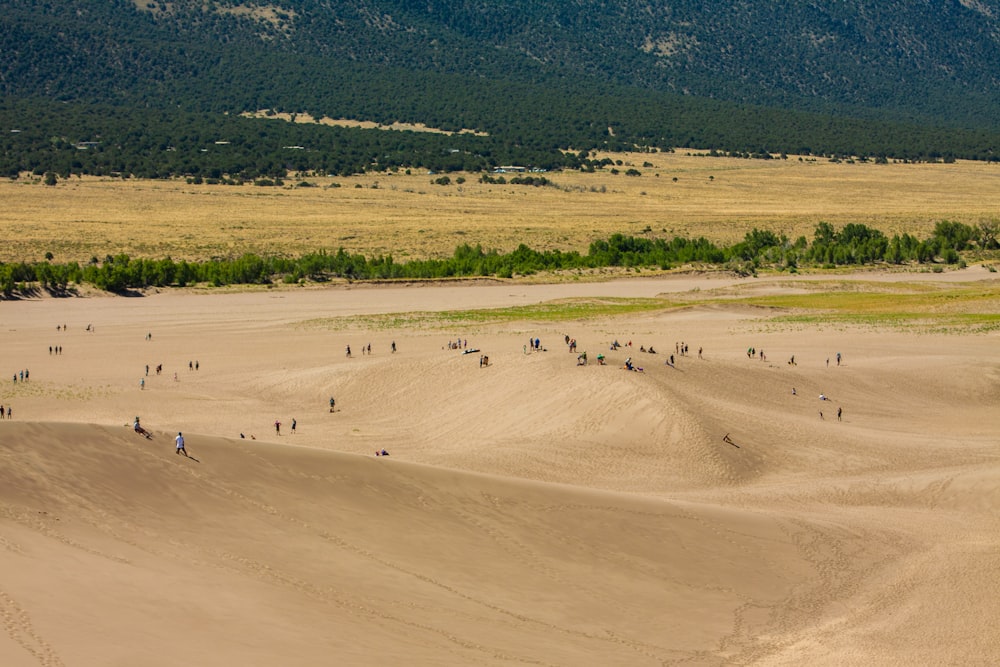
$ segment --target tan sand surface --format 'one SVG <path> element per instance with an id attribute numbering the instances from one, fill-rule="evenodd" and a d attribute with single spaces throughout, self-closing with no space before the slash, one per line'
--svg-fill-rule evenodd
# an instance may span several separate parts
<path id="1" fill-rule="evenodd" d="M 725 303 L 565 322 L 455 320 L 443 329 L 412 315 L 401 324 L 377 315 L 525 305 L 572 297 L 649 297 L 730 288 L 739 293 L 787 293 L 805 286 L 810 277 L 753 280 L 690 275 L 591 283 L 368 286 L 216 293 L 170 291 L 133 298 L 103 296 L 0 302 L 0 403 L 13 409 L 0 434 L 0 665 L 959 665 L 1000 663 L 1000 335 L 775 322 L 761 309 Z M 972 268 L 948 274 L 864 275 L 863 280 L 987 281 L 992 274 Z M 591 361 L 579 367 L 563 341 L 571 335 Z M 175 455 L 173 437 L 183 430 L 192 460 Z M 151 441 L 132 432 L 135 415 L 153 432 Z M 538 336 L 546 351 L 525 353 L 527 339 Z M 664 365 L 682 340 L 691 352 Z M 459 337 L 479 353 L 447 349 Z M 749 346 L 765 351 L 768 360 L 747 359 Z M 629 355 L 643 373 L 621 369 Z M 614 339 L 633 347 L 610 351 Z"/>

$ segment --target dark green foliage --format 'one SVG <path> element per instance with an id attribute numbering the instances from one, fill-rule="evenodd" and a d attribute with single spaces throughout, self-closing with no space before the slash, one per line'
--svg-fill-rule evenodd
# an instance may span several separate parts
<path id="1" fill-rule="evenodd" d="M 0 289 L 7 298 L 18 292 L 17 284 L 38 282 L 43 289 L 65 290 L 70 283 L 88 283 L 104 290 L 121 293 L 127 290 L 203 283 L 217 286 L 235 284 L 268 284 L 277 279 L 290 284 L 306 279 L 319 282 L 335 278 L 354 280 L 425 279 L 488 276 L 502 278 L 546 272 L 607 267 L 654 267 L 665 269 L 680 265 L 720 266 L 743 275 L 754 275 L 761 266 L 792 270 L 803 265 L 827 267 L 876 263 L 932 262 L 938 257 L 947 264 L 962 264 L 958 250 L 973 247 L 967 235 L 975 232 L 971 227 L 943 222 L 936 228 L 934 237 L 921 241 L 907 234 L 888 239 L 880 232 L 860 224 L 847 224 L 840 232 L 827 223 L 817 225 L 811 246 L 802 237 L 794 243 L 769 231 L 753 229 L 742 242 L 722 248 L 703 238 L 645 238 L 616 234 L 605 240 L 592 241 L 586 256 L 576 252 L 536 251 L 523 244 L 507 254 L 467 244 L 458 246 L 450 258 L 415 260 L 400 264 L 390 255 L 369 258 L 340 249 L 334 255 L 322 251 L 297 258 L 264 257 L 248 254 L 232 260 L 215 259 L 198 263 L 170 260 L 133 259 L 123 254 L 106 257 L 103 262 L 94 258 L 83 269 L 75 263 L 60 265 L 48 262 L 0 264 Z"/>
<path id="2" fill-rule="evenodd" d="M 272 0 L 273 20 L 227 10 L 242 2 L 178 0 L 147 10 L 128 0 L 0 0 L 0 174 L 12 177 L 22 172 L 93 173 L 143 177 L 188 176 L 219 182 L 281 178 L 289 171 L 346 174 L 372 169 L 420 167 L 440 173 L 486 170 L 505 163 L 551 170 L 573 164 L 559 150 L 664 150 L 700 147 L 761 160 L 788 153 L 949 162 L 959 158 L 1000 160 L 999 14 L 982 3 L 881 2 L 862 0 L 828 3 L 566 2 L 562 0 L 509 0 L 495 3 L 383 0 Z M 422 137 L 393 132 L 379 140 L 357 133 L 261 120 L 238 126 L 237 113 L 265 109 L 382 122 L 418 122 L 449 131 L 476 129 L 489 134 Z"/>

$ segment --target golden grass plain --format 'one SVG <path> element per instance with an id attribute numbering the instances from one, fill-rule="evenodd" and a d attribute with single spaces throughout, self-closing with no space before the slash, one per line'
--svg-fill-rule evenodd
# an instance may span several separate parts
<path id="1" fill-rule="evenodd" d="M 866 224 L 890 234 L 906 232 L 925 237 L 941 219 L 973 224 L 997 218 L 1000 207 L 1000 166 L 983 163 L 913 164 L 838 163 L 808 159 L 744 160 L 685 153 L 612 154 L 620 173 L 555 172 L 544 174 L 556 187 L 482 184 L 476 174 L 451 174 L 452 185 L 435 185 L 427 172 L 366 174 L 350 177 L 288 179 L 283 187 L 192 185 L 180 179 L 148 181 L 74 176 L 49 188 L 33 177 L 0 182 L 0 223 L 7 241 L 0 248 L 0 261 L 38 261 L 49 251 L 59 263 L 121 253 L 136 257 L 200 260 L 251 253 L 286 256 L 340 248 L 369 255 L 391 254 L 398 260 L 447 256 L 462 242 L 508 252 L 523 242 L 533 248 L 585 251 L 591 241 L 619 233 L 656 237 L 701 236 L 722 244 L 737 241 L 753 227 L 810 238 L 817 222 Z M 639 170 L 640 176 L 624 175 L 629 168 Z M 302 179 L 317 187 L 297 187 Z"/>

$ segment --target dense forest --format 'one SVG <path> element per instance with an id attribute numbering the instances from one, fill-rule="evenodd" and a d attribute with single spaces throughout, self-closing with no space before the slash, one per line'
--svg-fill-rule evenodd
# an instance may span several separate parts
<path id="1" fill-rule="evenodd" d="M 565 143 L 556 142 L 542 125 L 513 139 L 509 136 L 387 131 L 313 125 L 212 113 L 59 103 L 42 100 L 0 101 L 0 176 L 15 178 L 28 171 L 39 175 L 50 172 L 64 178 L 74 174 L 150 178 L 186 176 L 247 181 L 263 176 L 279 178 L 291 172 L 334 175 L 413 168 L 438 172 L 490 170 L 500 165 L 516 164 L 535 169 L 581 168 L 581 155 L 593 150 L 636 150 L 626 135 L 600 138 L 585 127 L 577 134 L 564 130 Z M 1000 160 L 988 146 L 993 145 L 990 133 L 982 130 L 953 130 L 900 126 L 831 118 L 822 131 L 808 131 L 809 124 L 792 127 L 790 114 L 778 111 L 739 115 L 709 108 L 699 120 L 704 128 L 726 128 L 689 134 L 683 141 L 666 141 L 663 136 L 653 145 L 643 143 L 641 150 L 671 150 L 675 147 L 704 147 L 727 154 L 761 157 L 789 154 L 923 161 L 949 161 L 955 159 Z M 774 132 L 764 143 L 753 143 L 754 129 L 764 117 L 772 117 Z M 865 133 L 876 131 L 880 139 L 865 141 Z M 777 135 L 780 127 L 788 128 L 783 136 Z"/>
<path id="2" fill-rule="evenodd" d="M 667 269 L 679 266 L 727 269 L 742 275 L 754 275 L 761 268 L 795 272 L 801 267 L 833 268 L 848 265 L 885 264 L 889 265 L 930 264 L 939 271 L 942 265 L 964 266 L 963 253 L 997 254 L 1000 224 L 986 221 L 975 227 L 955 222 L 940 221 L 929 238 L 919 239 L 908 234 L 888 236 L 862 224 L 849 224 L 838 230 L 828 223 L 817 224 L 812 242 L 803 237 L 792 240 L 765 230 L 753 229 L 736 245 L 721 247 L 705 239 L 631 237 L 619 234 L 591 243 L 588 253 L 533 250 L 523 244 L 509 254 L 464 244 L 456 248 L 451 258 L 397 262 L 390 256 L 369 257 L 344 251 L 315 253 L 296 258 L 245 255 L 237 259 L 196 262 L 131 258 L 127 255 L 108 256 L 101 260 L 95 257 L 86 265 L 45 262 L 0 264 L 0 293 L 7 298 L 29 295 L 40 289 L 61 295 L 82 284 L 117 293 L 153 287 L 187 286 L 200 283 L 214 285 L 322 282 L 337 279 L 354 280 L 441 279 L 467 277 L 509 278 L 544 272 L 598 269 L 612 267 Z"/>
<path id="3" fill-rule="evenodd" d="M 502 3 L 378 0 L 158 1 L 0 0 L 0 173 L 115 174 L 126 176 L 278 177 L 288 170 L 332 174 L 414 167 L 437 171 L 482 170 L 508 162 L 539 168 L 576 167 L 573 152 L 599 150 L 665 150 L 694 147 L 748 155 L 797 154 L 926 160 L 1000 160 L 1000 1 L 956 2 L 694 2 L 511 0 Z M 456 134 L 395 133 L 289 124 L 239 117 L 260 109 L 371 121 L 421 123 Z M 465 128 L 485 135 L 457 134 Z"/>

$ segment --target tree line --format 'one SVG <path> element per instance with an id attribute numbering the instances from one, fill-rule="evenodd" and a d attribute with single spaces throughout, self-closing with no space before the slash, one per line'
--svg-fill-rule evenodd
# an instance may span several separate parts
<path id="1" fill-rule="evenodd" d="M 936 263 L 961 264 L 963 252 L 996 253 L 1000 248 L 1000 221 L 985 221 L 976 226 L 941 220 L 928 238 L 922 239 L 906 234 L 887 237 L 880 231 L 861 224 L 850 223 L 839 229 L 823 221 L 816 226 L 811 242 L 803 236 L 793 240 L 770 231 L 753 229 L 738 243 L 723 247 L 703 238 L 648 238 L 618 234 L 591 243 L 587 253 L 553 250 L 539 251 L 522 244 L 508 253 L 465 244 L 459 245 L 450 257 L 397 262 L 390 254 L 370 257 L 345 251 L 309 253 L 296 258 L 247 255 L 228 260 L 195 261 L 135 258 L 122 254 L 92 260 L 83 266 L 75 262 L 60 264 L 51 261 L 0 263 L 0 292 L 7 298 L 28 294 L 38 288 L 56 293 L 67 292 L 72 286 L 85 284 L 116 293 L 153 287 L 182 287 L 198 284 L 213 285 L 292 283 L 338 279 L 364 281 L 402 279 L 443 279 L 469 277 L 509 278 L 548 272 L 616 267 L 668 269 L 684 265 L 714 267 L 750 275 L 765 267 L 794 271 L 800 267 L 832 267 L 883 263 L 896 265 Z"/>

